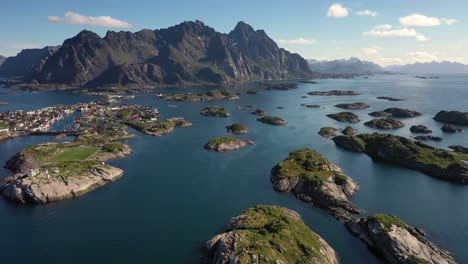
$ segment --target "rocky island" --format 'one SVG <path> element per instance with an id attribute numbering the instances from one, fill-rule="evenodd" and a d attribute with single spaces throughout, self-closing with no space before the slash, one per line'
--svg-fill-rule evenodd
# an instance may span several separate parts
<path id="1" fill-rule="evenodd" d="M 354 128 L 350 126 L 346 126 L 348 127 L 344 127 L 346 128 L 342 130 L 342 134 L 345 135 L 353 135 L 357 133 L 358 132 L 357 129 Z"/>
<path id="2" fill-rule="evenodd" d="M 320 108 L 320 105 L 312 104 L 301 104 L 301 106 L 302 106 L 313 109 L 316 108 Z"/>
<path id="3" fill-rule="evenodd" d="M 230 115 L 223 107 L 213 106 L 208 106 L 206 107 L 200 111 L 200 114 L 205 116 L 218 117 L 227 117 Z"/>
<path id="4" fill-rule="evenodd" d="M 369 108 L 369 105 L 365 103 L 361 102 L 357 102 L 355 103 L 348 103 L 336 104 L 335 107 L 351 110 L 360 110 L 364 109 Z"/>
<path id="5" fill-rule="evenodd" d="M 328 210 L 330 214 L 339 220 L 345 220 L 350 219 L 352 214 L 358 214 L 362 211 L 347 199 L 355 194 L 359 189 L 359 185 L 352 179 L 343 173 L 342 169 L 328 160 L 316 151 L 309 149 L 301 149 L 291 152 L 285 160 L 277 164 L 271 171 L 271 180 L 274 190 L 282 192 L 291 192 L 295 194 L 296 198 L 313 205 Z"/>
<path id="6" fill-rule="evenodd" d="M 322 127 L 318 133 L 318 134 L 322 136 L 322 137 L 329 138 L 337 136 L 336 132 L 340 130 L 339 129 L 331 127 Z"/>
<path id="7" fill-rule="evenodd" d="M 437 121 L 449 124 L 456 125 L 468 126 L 468 112 L 452 111 L 446 111 L 442 110 L 435 115 L 433 119 Z"/>
<path id="8" fill-rule="evenodd" d="M 259 109 L 255 109 L 255 110 L 250 111 L 251 114 L 259 116 L 263 116 L 267 115 L 267 112 L 263 110 Z"/>
<path id="9" fill-rule="evenodd" d="M 427 141 L 432 140 L 430 141 L 435 141 L 439 142 L 443 140 L 443 138 L 441 137 L 429 135 L 423 135 L 414 137 L 416 140 L 424 141 Z"/>
<path id="10" fill-rule="evenodd" d="M 464 130 L 454 125 L 448 124 L 444 124 L 441 128 L 442 131 L 446 133 L 460 133 L 464 131 Z"/>
<path id="11" fill-rule="evenodd" d="M 378 111 L 369 113 L 369 115 L 376 117 L 387 117 L 404 118 L 408 118 L 423 115 L 419 112 L 407 109 L 397 108 L 388 108 L 382 111 Z"/>
<path id="12" fill-rule="evenodd" d="M 401 121 L 388 117 L 387 118 L 375 119 L 372 120 L 364 123 L 364 125 L 368 126 L 375 129 L 380 129 L 387 130 L 400 128 L 404 127 L 404 125 Z"/>
<path id="13" fill-rule="evenodd" d="M 124 173 L 121 169 L 105 164 L 107 160 L 125 157 L 131 153 L 130 146 L 117 142 L 101 142 L 93 140 L 80 139 L 74 142 L 57 144 L 53 143 L 42 144 L 30 147 L 18 153 L 8 161 L 5 167 L 13 171 L 14 175 L 0 180 L 0 190 L 3 196 L 10 200 L 21 203 L 43 204 L 71 198 L 84 194 L 118 179 Z"/>
<path id="14" fill-rule="evenodd" d="M 400 99 L 386 96 L 380 96 L 376 98 L 378 99 L 392 101 L 404 101 L 404 99 Z"/>
<path id="15" fill-rule="evenodd" d="M 351 112 L 339 112 L 341 113 L 329 114 L 326 116 L 329 117 L 337 121 L 342 122 L 355 123 L 360 122 L 358 116 Z"/>
<path id="16" fill-rule="evenodd" d="M 215 236 L 205 243 L 209 256 L 209 263 L 227 264 L 230 263 L 274 263 L 278 264 L 285 263 L 338 264 L 338 258 L 335 252 L 326 241 L 306 226 L 298 213 L 284 207 L 260 205 L 247 210 L 240 215 L 232 218 L 229 224 L 224 232 Z"/>
<path id="17" fill-rule="evenodd" d="M 279 126 L 288 124 L 288 121 L 283 119 L 279 117 L 269 116 L 264 116 L 262 117 L 257 119 L 257 121 L 267 124 Z"/>
<path id="18" fill-rule="evenodd" d="M 297 88 L 298 84 L 296 83 L 264 83 L 260 85 L 264 86 L 267 90 L 292 90 Z"/>
<path id="19" fill-rule="evenodd" d="M 346 91 L 340 90 L 333 90 L 329 91 L 315 91 L 307 93 L 310 95 L 317 96 L 342 96 L 355 95 L 359 95 L 360 93 L 350 90 Z"/>
<path id="20" fill-rule="evenodd" d="M 417 141 L 413 141 L 404 137 L 387 134 L 375 134 L 362 134 L 355 136 L 339 136 L 332 138 L 336 145 L 355 152 L 363 152 L 375 159 L 381 160 L 412 169 L 420 171 L 428 175 L 444 180 L 464 184 L 468 184 L 468 164 L 464 161 L 468 161 L 468 155 L 460 152 L 452 152 L 442 149 L 435 148 Z"/>
<path id="21" fill-rule="evenodd" d="M 423 125 L 414 125 L 410 127 L 410 131 L 413 133 L 423 133 L 428 134 L 432 133 L 432 130 L 428 129 L 429 128 Z"/>
<path id="22" fill-rule="evenodd" d="M 254 145 L 255 144 L 253 141 L 240 139 L 239 138 L 229 137 L 218 137 L 211 140 L 207 143 L 205 144 L 204 148 L 210 151 L 220 152 L 224 152 L 231 151 L 246 147 L 250 145 Z"/>
<path id="23" fill-rule="evenodd" d="M 386 214 L 375 214 L 366 218 L 354 219 L 346 223 L 348 230 L 363 241 L 387 262 L 397 264 L 455 264 L 455 261 L 448 252 L 440 249 L 425 238 L 425 234 L 421 229 L 412 227 L 400 219 L 394 216 Z"/>
<path id="24" fill-rule="evenodd" d="M 240 123 L 237 123 L 227 126 L 226 127 L 228 133 L 237 134 L 244 134 L 248 133 L 249 130 L 248 129 L 244 124 Z"/>
<path id="25" fill-rule="evenodd" d="M 198 93 L 194 94 L 190 93 L 180 94 L 159 94 L 154 97 L 164 99 L 166 100 L 171 101 L 187 101 L 191 102 L 200 101 L 209 101 L 223 99 L 234 100 L 238 100 L 239 98 L 235 93 L 225 90 L 211 90 L 211 91 L 204 93 Z"/>

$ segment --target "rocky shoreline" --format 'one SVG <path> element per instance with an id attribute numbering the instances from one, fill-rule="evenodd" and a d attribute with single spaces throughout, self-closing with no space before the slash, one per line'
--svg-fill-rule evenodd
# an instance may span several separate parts
<path id="1" fill-rule="evenodd" d="M 309 149 L 302 149 L 291 152 L 285 160 L 279 163 L 272 169 L 270 179 L 275 190 L 280 192 L 293 193 L 296 197 L 304 202 L 327 210 L 332 216 L 341 221 L 350 220 L 353 214 L 358 214 L 363 211 L 347 199 L 352 196 L 358 191 L 359 185 L 351 178 L 343 173 L 342 169 L 325 158 L 316 151 Z"/>
<path id="2" fill-rule="evenodd" d="M 119 150 L 98 152 L 90 158 L 80 162 L 60 162 L 51 166 L 49 161 L 45 162 L 37 157 L 28 149 L 17 154 L 7 161 L 5 167 L 13 171 L 14 175 L 0 180 L 0 191 L 3 196 L 8 199 L 18 203 L 39 204 L 49 203 L 72 198 L 85 194 L 107 184 L 115 181 L 123 175 L 123 170 L 103 163 L 109 160 L 122 158 L 132 153 L 131 147 L 124 145 Z M 44 151 L 55 148 L 56 144 L 48 144 L 35 146 L 38 151 Z"/>
<path id="3" fill-rule="evenodd" d="M 355 152 L 363 152 L 373 158 L 393 163 L 401 166 L 420 171 L 428 175 L 444 180 L 462 184 L 468 184 L 468 165 L 463 160 L 468 160 L 468 156 L 464 153 L 450 152 L 446 150 L 434 148 L 425 144 L 402 137 L 388 134 L 362 134 L 355 136 L 339 136 L 332 138 L 336 145 Z"/>
<path id="4" fill-rule="evenodd" d="M 355 219 L 347 222 L 346 226 L 351 233 L 360 238 L 364 242 L 388 263 L 401 264 L 417 264 L 421 263 L 434 264 L 454 264 L 456 263 L 449 253 L 439 248 L 425 238 L 425 234 L 421 229 L 410 226 L 401 220 L 391 215 L 383 214 L 376 214 L 365 218 Z"/>

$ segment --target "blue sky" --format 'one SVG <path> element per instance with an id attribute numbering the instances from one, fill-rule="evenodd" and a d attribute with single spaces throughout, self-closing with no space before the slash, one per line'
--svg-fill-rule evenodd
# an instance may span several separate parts
<path id="1" fill-rule="evenodd" d="M 103 0 L 44 0 L 40 1 L 10 0 L 0 0 L 0 54 L 9 56 L 14 55 L 23 48 L 38 47 L 61 44 L 65 39 L 73 36 L 84 29 L 92 30 L 103 36 L 107 30 L 119 30 L 137 31 L 143 28 L 156 29 L 170 26 L 186 20 L 201 20 L 218 31 L 228 33 L 240 19 L 248 23 L 257 29 L 263 29 L 284 48 L 300 54 L 306 58 L 328 59 L 347 58 L 353 56 L 377 62 L 386 65 L 419 61 L 446 60 L 468 63 L 468 22 L 466 16 L 468 0 L 445 0 L 441 6 L 441 0 L 394 0 L 390 1 L 370 0 L 337 1 L 317 0 L 241 0 L 233 1 L 211 0 L 198 1 L 176 0 L 113 1 Z"/>

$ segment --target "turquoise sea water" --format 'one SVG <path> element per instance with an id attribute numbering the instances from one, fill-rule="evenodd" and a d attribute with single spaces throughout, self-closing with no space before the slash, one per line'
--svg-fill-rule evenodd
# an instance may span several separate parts
<path id="1" fill-rule="evenodd" d="M 351 125 L 361 132 L 377 132 L 362 123 L 373 118 L 367 113 L 395 106 L 412 109 L 424 113 L 420 117 L 403 120 L 407 127 L 389 132 L 410 137 L 409 127 L 413 124 L 424 124 L 445 140 L 430 144 L 444 148 L 453 144 L 468 145 L 468 131 L 457 134 L 443 134 L 439 123 L 431 119 L 441 109 L 468 111 L 468 76 L 443 76 L 439 79 L 420 80 L 411 76 L 390 75 L 365 78 L 319 80 L 317 84 L 299 84 L 299 89 L 288 91 L 261 91 L 256 95 L 246 95 L 244 91 L 254 88 L 253 83 L 229 87 L 241 93 L 241 100 L 211 102 L 227 109 L 232 115 L 228 118 L 213 118 L 201 116 L 198 112 L 209 102 L 169 102 L 152 98 L 151 94 L 141 95 L 127 102 L 157 107 L 165 117 L 182 116 L 193 123 L 193 127 L 176 129 L 174 133 L 163 137 L 150 137 L 134 131 L 138 137 L 128 141 L 135 153 L 125 159 L 111 162 L 126 171 L 124 177 L 118 181 L 79 198 L 40 206 L 20 206 L 0 199 L 0 220 L 2 261 L 16 263 L 197 263 L 201 254 L 200 249 L 208 239 L 222 230 L 232 216 L 237 215 L 247 208 L 259 204 L 275 204 L 288 207 L 299 212 L 308 226 L 324 238 L 337 252 L 342 263 L 376 263 L 380 262 L 358 239 L 349 234 L 343 226 L 321 210 L 304 204 L 290 195 L 277 193 L 272 189 L 269 179 L 270 169 L 295 149 L 307 147 L 315 149 L 337 164 L 362 187 L 352 201 L 369 213 L 381 212 L 394 214 L 414 226 L 422 227 L 435 244 L 450 251 L 460 263 L 468 263 L 468 254 L 465 245 L 468 240 L 468 214 L 464 208 L 468 203 L 468 187 L 445 182 L 411 170 L 373 161 L 366 155 L 353 153 L 337 148 L 331 140 L 320 137 L 317 133 L 322 126 L 343 127 L 347 125 L 328 118 L 326 114 L 344 111 L 333 106 L 338 103 L 363 101 L 371 105 L 369 109 L 353 111 L 360 117 L 361 123 Z M 10 102 L 5 106 L 0 106 L 0 112 L 12 109 L 33 109 L 54 104 L 65 104 L 96 99 L 68 92 L 20 92 L 10 94 L 8 89 L 0 88 L 0 100 Z M 246 123 L 251 132 L 240 137 L 256 141 L 256 145 L 239 151 L 228 153 L 212 153 L 204 150 L 203 145 L 213 137 L 227 135 L 224 126 L 236 122 Z M 0 164 L 4 162 L 15 153 L 30 145 L 49 141 L 51 137 L 30 137 L 11 140 L 0 144 Z M 273 115 L 287 119 L 290 123 L 282 128 L 255 122 L 255 116 L 234 107 L 253 104 Z M 312 90 L 359 90 L 360 96 L 301 97 Z M 400 102 L 379 101 L 376 96 L 389 96 L 406 99 Z M 319 109 L 302 108 L 301 103 L 322 105 Z M 0 177 L 7 176 L 9 172 L 1 168 Z M 200 90 L 208 90 L 214 87 L 196 87 Z"/>

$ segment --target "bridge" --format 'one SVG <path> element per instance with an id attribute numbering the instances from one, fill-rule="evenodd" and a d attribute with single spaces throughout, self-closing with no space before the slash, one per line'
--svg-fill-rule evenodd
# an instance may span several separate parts
<path id="1" fill-rule="evenodd" d="M 48 135 L 52 135 L 52 136 L 64 134 L 67 136 L 73 136 L 75 137 L 81 135 L 81 133 L 76 131 L 33 131 L 35 132 L 31 132 L 30 135 L 39 136 Z"/>

